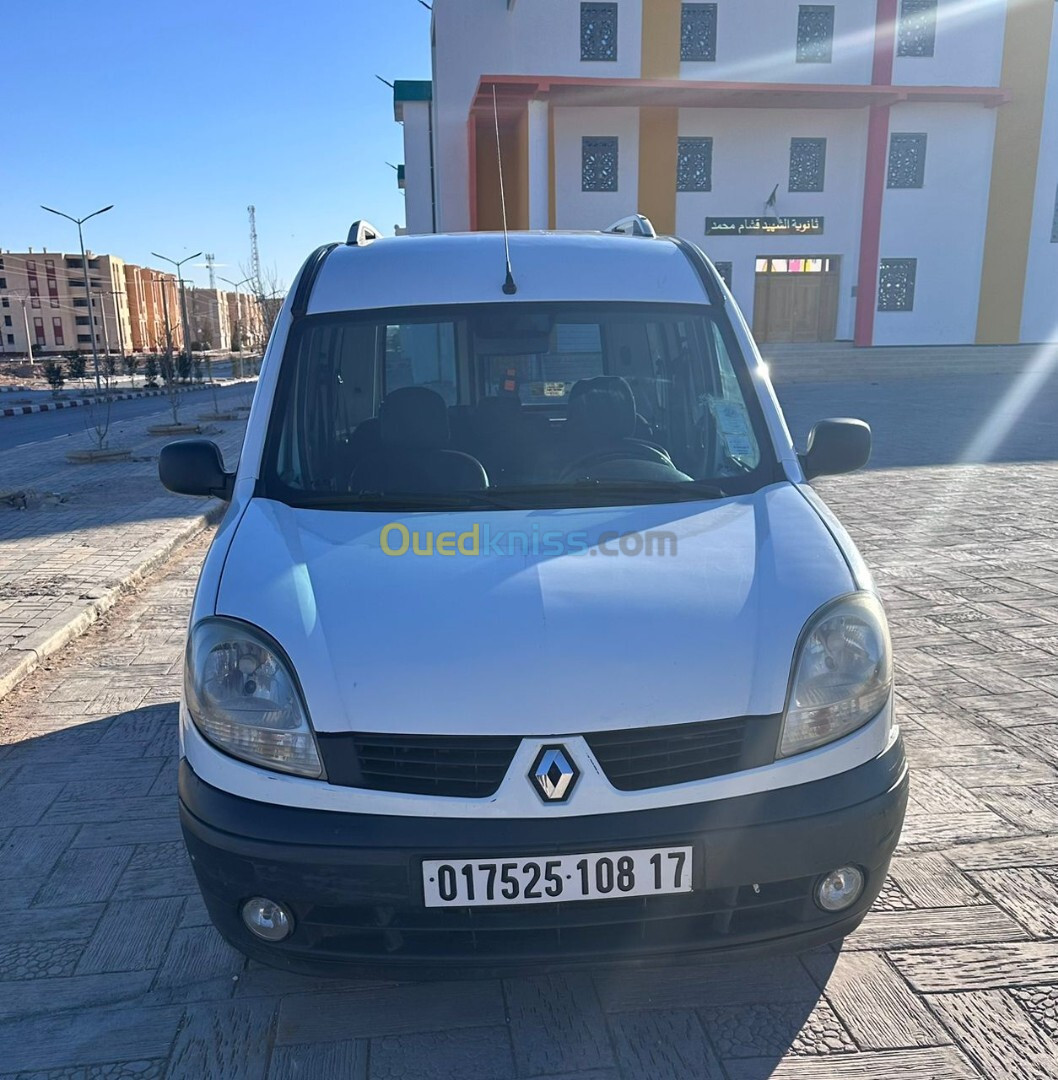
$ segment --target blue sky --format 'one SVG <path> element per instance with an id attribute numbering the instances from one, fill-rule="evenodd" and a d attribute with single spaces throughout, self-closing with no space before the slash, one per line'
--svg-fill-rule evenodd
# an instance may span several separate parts
<path id="1" fill-rule="evenodd" d="M 76 250 L 75 226 L 38 209 L 42 203 L 81 217 L 111 202 L 115 209 L 86 224 L 85 246 L 143 264 L 154 250 L 178 259 L 202 249 L 216 254 L 219 274 L 237 281 L 249 259 L 247 204 L 256 204 L 261 258 L 288 286 L 305 256 L 320 243 L 344 238 L 351 220 L 364 216 L 387 233 L 404 220 L 403 197 L 386 162 L 402 162 L 402 129 L 393 120 L 391 91 L 374 78 L 429 78 L 429 13 L 415 0 L 180 0 L 160 5 L 134 0 L 54 0 L 11 4 L 4 17 L 5 146 L 0 165 L 0 248 Z M 209 282 L 205 268 L 189 274 L 198 285 Z"/>

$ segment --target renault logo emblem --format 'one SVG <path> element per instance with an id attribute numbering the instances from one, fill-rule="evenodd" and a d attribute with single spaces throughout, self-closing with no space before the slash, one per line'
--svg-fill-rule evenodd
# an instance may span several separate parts
<path id="1" fill-rule="evenodd" d="M 544 800 L 551 802 L 562 802 L 568 799 L 579 776 L 579 771 L 572 762 L 563 746 L 542 746 L 531 770 L 530 777 L 535 787 Z"/>

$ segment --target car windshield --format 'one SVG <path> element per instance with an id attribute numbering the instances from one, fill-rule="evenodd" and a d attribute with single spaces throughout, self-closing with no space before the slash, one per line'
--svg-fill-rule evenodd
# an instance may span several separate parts
<path id="1" fill-rule="evenodd" d="M 294 505 L 362 509 L 584 506 L 712 498 L 754 490 L 770 480 L 772 462 L 759 408 L 731 333 L 707 306 L 533 304 L 509 303 L 383 312 L 376 311 L 310 316 L 297 324 L 287 347 L 271 420 L 263 477 L 266 495 Z"/>

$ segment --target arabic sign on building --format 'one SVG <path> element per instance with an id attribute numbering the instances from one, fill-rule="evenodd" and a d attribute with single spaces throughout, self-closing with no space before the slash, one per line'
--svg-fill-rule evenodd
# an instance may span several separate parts
<path id="1" fill-rule="evenodd" d="M 705 235 L 735 235 L 756 236 L 779 235 L 821 235 L 824 230 L 824 218 L 814 217 L 707 217 L 705 221 Z"/>

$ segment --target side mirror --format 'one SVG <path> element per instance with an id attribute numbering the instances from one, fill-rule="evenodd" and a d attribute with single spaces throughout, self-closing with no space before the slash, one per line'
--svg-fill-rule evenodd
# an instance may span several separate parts
<path id="1" fill-rule="evenodd" d="M 862 420 L 847 418 L 832 418 L 819 421 L 809 434 L 805 453 L 799 456 L 806 479 L 810 480 L 818 476 L 839 474 L 854 471 L 865 465 L 870 460 L 872 440 L 870 426 Z"/>
<path id="2" fill-rule="evenodd" d="M 159 478 L 166 489 L 178 494 L 216 497 L 229 502 L 233 492 L 235 474 L 225 471 L 221 451 L 213 441 L 202 439 L 188 439 L 170 443 L 162 447 L 159 459 Z"/>

